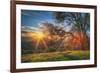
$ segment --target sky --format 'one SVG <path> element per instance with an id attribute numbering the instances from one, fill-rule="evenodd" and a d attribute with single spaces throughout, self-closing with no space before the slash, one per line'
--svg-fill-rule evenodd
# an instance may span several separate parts
<path id="1" fill-rule="evenodd" d="M 48 22 L 53 23 L 54 22 L 54 18 L 53 13 L 52 11 L 44 11 L 30 10 L 21 10 L 21 26 L 31 26 L 35 27 L 36 26 L 40 23 L 46 21 L 44 22 Z"/>
<path id="2" fill-rule="evenodd" d="M 37 27 L 38 27 L 40 23 L 42 23 L 46 22 L 55 24 L 55 20 L 54 11 L 45 11 L 41 10 L 43 11 L 37 10 L 23 10 L 22 8 L 21 13 L 21 22 L 22 30 L 30 30 L 30 31 L 35 29 L 36 30 L 37 29 L 38 31 Z M 64 29 L 67 31 L 68 31 L 72 28 L 68 26 Z M 83 18 L 85 14 L 86 13 L 82 13 Z M 69 13 L 68 11 L 67 13 Z M 89 23 L 90 23 L 90 22 L 89 21 Z M 36 28 L 33 28 L 34 27 Z M 89 30 L 88 29 L 88 31 L 89 31 Z"/>

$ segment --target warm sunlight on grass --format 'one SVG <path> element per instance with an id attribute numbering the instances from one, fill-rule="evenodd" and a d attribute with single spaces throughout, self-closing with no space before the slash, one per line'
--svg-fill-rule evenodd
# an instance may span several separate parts
<path id="1" fill-rule="evenodd" d="M 63 61 L 76 60 L 88 60 L 90 58 L 90 54 L 89 51 L 84 51 L 79 50 L 75 51 L 69 51 L 59 52 L 55 52 L 41 53 L 31 54 L 27 54 L 22 56 L 22 62 L 37 62 L 50 61 Z"/>

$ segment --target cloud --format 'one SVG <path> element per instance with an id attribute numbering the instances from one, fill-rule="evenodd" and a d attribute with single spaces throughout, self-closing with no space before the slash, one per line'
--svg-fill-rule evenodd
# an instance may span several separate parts
<path id="1" fill-rule="evenodd" d="M 27 16 L 32 16 L 30 14 L 23 11 L 22 10 L 21 14 Z"/>
<path id="2" fill-rule="evenodd" d="M 32 32 L 36 31 L 40 31 L 41 30 L 37 27 L 27 26 L 22 26 L 21 29 L 21 31 Z"/>

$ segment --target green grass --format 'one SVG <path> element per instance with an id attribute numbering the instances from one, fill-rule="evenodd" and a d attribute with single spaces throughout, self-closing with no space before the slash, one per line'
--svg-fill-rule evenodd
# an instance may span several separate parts
<path id="1" fill-rule="evenodd" d="M 52 61 L 63 61 L 76 60 L 84 60 L 89 59 L 90 55 L 89 51 L 85 51 L 79 50 L 81 51 L 71 51 L 57 52 L 43 53 L 32 54 L 28 54 L 24 55 L 26 54 L 22 55 L 21 61 L 24 62 L 39 62 Z"/>

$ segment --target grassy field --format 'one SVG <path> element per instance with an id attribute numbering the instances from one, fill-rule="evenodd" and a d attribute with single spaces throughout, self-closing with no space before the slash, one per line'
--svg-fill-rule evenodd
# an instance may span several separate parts
<path id="1" fill-rule="evenodd" d="M 21 60 L 22 63 L 29 62 L 40 62 L 53 61 L 63 61 L 76 60 L 85 60 L 90 58 L 90 54 L 89 51 L 84 51 L 80 50 L 82 51 L 70 51 L 58 52 L 44 53 L 30 54 L 26 54 L 22 55 Z"/>

